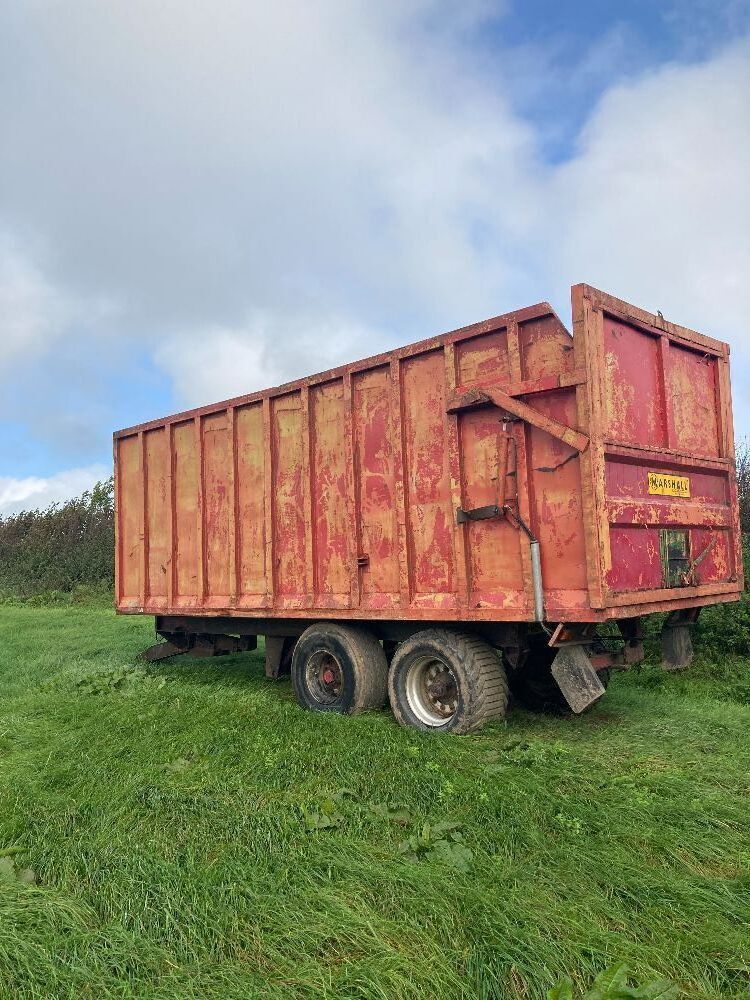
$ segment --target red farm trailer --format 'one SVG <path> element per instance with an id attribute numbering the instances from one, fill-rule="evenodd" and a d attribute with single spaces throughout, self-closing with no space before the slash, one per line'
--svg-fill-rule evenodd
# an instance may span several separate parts
<path id="1" fill-rule="evenodd" d="M 510 691 L 523 703 L 583 709 L 602 696 L 610 669 L 625 668 L 642 658 L 641 616 L 667 611 L 661 639 L 665 666 L 685 666 L 691 658 L 690 627 L 704 605 L 737 600 L 743 585 L 727 346 L 582 284 L 572 287 L 573 336 L 546 302 L 298 381 L 119 431 L 114 436 L 116 495 L 116 606 L 119 613 L 154 615 L 161 642 L 145 653 L 151 660 L 186 653 L 202 656 L 252 649 L 264 635 L 267 675 L 290 672 L 297 699 L 311 709 L 349 712 L 382 706 L 388 697 L 398 721 L 420 728 L 464 733 L 506 712 Z"/>

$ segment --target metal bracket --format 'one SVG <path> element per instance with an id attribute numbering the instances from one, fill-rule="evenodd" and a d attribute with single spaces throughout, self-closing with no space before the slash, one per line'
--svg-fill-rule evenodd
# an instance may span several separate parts
<path id="1" fill-rule="evenodd" d="M 446 408 L 448 413 L 457 413 L 486 406 L 495 406 L 505 413 L 534 426 L 567 444 L 578 452 L 586 451 L 590 439 L 584 434 L 537 410 L 518 399 L 512 397 L 500 389 L 474 389 L 449 400 Z"/>
<path id="2" fill-rule="evenodd" d="M 140 653 L 139 658 L 151 662 L 187 654 L 198 658 L 226 655 L 257 649 L 257 637 L 253 635 L 238 636 L 226 634 L 211 634 L 180 632 L 171 633 L 159 631 L 156 633 L 166 640 L 155 644 Z"/>
<path id="3" fill-rule="evenodd" d="M 494 504 L 481 507 L 465 510 L 460 507 L 456 509 L 456 523 L 461 524 L 474 521 L 478 521 L 505 516 L 505 508 Z"/>

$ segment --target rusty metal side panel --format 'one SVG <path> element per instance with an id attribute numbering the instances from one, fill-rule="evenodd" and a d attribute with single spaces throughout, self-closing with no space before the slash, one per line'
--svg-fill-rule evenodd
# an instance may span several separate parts
<path id="1" fill-rule="evenodd" d="M 665 389 L 659 339 L 606 314 L 603 321 L 605 359 L 604 382 L 605 416 L 605 433 L 607 438 L 624 444 L 662 448 L 669 447 L 667 431 Z"/>
<path id="2" fill-rule="evenodd" d="M 193 608 L 198 606 L 202 596 L 200 582 L 198 515 L 199 473 L 199 461 L 197 445 L 196 422 L 191 420 L 178 423 L 172 426 L 172 449 L 174 512 L 173 574 L 174 586 L 174 605 L 179 608 Z"/>
<path id="3" fill-rule="evenodd" d="M 665 348 L 667 352 L 665 380 L 672 407 L 674 435 L 673 447 L 684 453 L 699 456 L 718 457 L 723 455 L 720 445 L 717 388 L 719 358 L 670 342 L 664 337 Z"/>
<path id="4" fill-rule="evenodd" d="M 467 522 L 456 528 L 458 568 L 464 593 L 459 595 L 469 611 L 487 608 L 503 609 L 505 613 L 522 618 L 528 613 L 527 585 L 523 552 L 517 530 L 504 517 L 490 520 Z M 503 429 L 498 409 L 493 408 L 470 411 L 457 416 L 456 502 L 453 506 L 471 509 L 493 504 L 500 507 L 507 501 L 518 503 L 518 450 L 511 427 Z M 455 395 L 480 386 L 507 388 L 520 371 L 516 326 L 512 333 L 506 327 L 479 335 L 455 345 L 453 366 L 455 385 L 450 387 Z"/>
<path id="5" fill-rule="evenodd" d="M 455 346 L 459 380 L 455 393 L 458 399 L 474 388 L 505 396 L 505 404 L 458 412 L 462 507 L 469 509 L 509 504 L 541 542 L 545 599 L 548 616 L 565 615 L 589 609 L 584 542 L 584 520 L 581 496 L 581 457 L 578 449 L 562 443 L 548 431 L 551 425 L 571 427 L 571 439 L 586 451 L 587 439 L 578 432 L 580 421 L 577 404 L 577 388 L 586 385 L 587 373 L 576 367 L 577 357 L 571 336 L 551 310 L 529 318 L 511 318 L 505 328 Z M 509 520 L 501 518 L 466 522 L 459 529 L 464 531 L 470 612 L 486 608 L 521 619 L 533 616 L 533 590 L 528 539 Z M 503 407 L 540 416 L 540 427 L 503 415 Z M 482 358 L 481 366 L 465 364 L 464 352 L 470 347 L 467 359 Z M 492 364 L 492 357 L 500 350 L 506 357 Z"/>
<path id="6" fill-rule="evenodd" d="M 592 619 L 729 599 L 741 589 L 741 575 L 727 352 L 726 346 L 668 323 L 583 285 L 573 288 L 573 340 L 546 303 L 282 387 L 124 431 L 115 436 L 118 610 L 302 617 L 525 620 L 534 612 L 527 537 L 503 518 L 457 521 L 456 509 L 509 504 L 540 539 L 547 617 L 557 621 Z M 664 587 L 659 531 L 674 527 L 688 531 L 692 555 L 703 554 L 690 587 Z M 692 492 L 685 498 L 654 497 L 646 488 L 648 471 L 689 475 Z M 480 406 L 447 411 L 447 400 L 485 391 Z"/>
<path id="7" fill-rule="evenodd" d="M 464 472 L 472 482 L 473 445 L 464 459 L 459 453 L 458 419 L 446 413 L 446 386 L 454 392 L 457 382 L 503 384 L 522 379 L 517 344 L 519 323 L 550 315 L 544 303 L 295 383 L 154 421 L 115 435 L 118 513 L 117 600 L 120 611 L 199 611 L 206 614 L 269 612 L 297 616 L 306 610 L 333 616 L 389 615 L 428 619 L 468 608 L 465 536 L 455 517 Z M 482 616 L 514 617 L 521 613 L 505 589 L 499 572 L 495 595 L 475 609 Z M 500 553 L 499 562 L 513 560 L 518 541 L 514 535 L 512 551 Z M 524 447 L 520 436 L 518 464 L 525 479 Z M 522 549 L 522 590 L 530 588 Z M 474 562 L 482 571 L 482 553 L 475 553 Z"/>
<path id="8" fill-rule="evenodd" d="M 363 564 L 358 567 L 362 609 L 396 608 L 400 600 L 398 530 L 396 507 L 396 473 L 394 447 L 394 423 L 392 411 L 393 394 L 389 366 L 382 366 L 354 376 L 352 380 L 354 445 L 354 476 L 357 501 L 361 551 L 357 553 Z"/>
<path id="9" fill-rule="evenodd" d="M 589 602 L 587 585 L 584 516 L 581 492 L 581 456 L 574 448 L 533 426 L 529 431 L 529 463 L 533 481 L 533 510 L 540 550 L 547 612 L 551 618 L 566 617 L 576 610 L 588 607 Z M 575 389 L 562 389 L 536 398 L 533 404 L 540 412 L 570 426 L 577 425 L 577 406 Z"/>
<path id="10" fill-rule="evenodd" d="M 171 570 L 171 518 L 169 488 L 169 475 L 170 465 L 168 433 L 166 427 L 146 432 L 143 439 L 144 470 L 145 474 L 146 560 L 145 596 L 148 603 L 166 608 L 169 589 L 168 581 Z"/>
<path id="11" fill-rule="evenodd" d="M 456 606 L 454 536 L 455 515 L 452 509 L 451 487 L 447 455 L 447 424 L 444 359 L 442 350 L 435 350 L 402 362 L 403 399 L 402 415 L 405 450 L 405 474 L 404 489 L 406 508 L 410 598 L 415 605 L 436 608 L 452 608 Z"/>
<path id="12" fill-rule="evenodd" d="M 301 394 L 297 392 L 271 399 L 271 457 L 272 467 L 271 488 L 273 545 L 274 551 L 273 581 L 274 605 L 279 608 L 298 608 L 306 605 L 305 589 L 307 576 L 305 518 L 305 490 L 303 480 L 303 428 Z"/>
<path id="13" fill-rule="evenodd" d="M 577 450 L 535 426 L 526 426 L 523 430 L 527 487 L 519 483 L 521 498 L 527 492 L 528 519 L 540 544 L 545 608 L 548 618 L 566 617 L 589 605 L 586 571 L 581 475 L 583 457 Z M 557 379 L 560 388 L 550 388 L 519 397 L 539 413 L 576 430 L 581 430 L 577 405 L 577 386 L 585 385 L 586 375 L 577 369 L 573 339 L 555 315 L 551 312 L 518 324 L 517 340 L 522 384 L 535 389 Z M 528 596 L 529 613 L 533 606 L 532 597 Z M 530 566 L 525 576 L 530 579 Z"/>
<path id="14" fill-rule="evenodd" d="M 310 431 L 311 453 L 310 479 L 312 502 L 313 564 L 313 604 L 321 608 L 347 608 L 351 602 L 350 572 L 352 563 L 356 558 L 351 543 L 354 532 L 349 530 L 349 484 L 347 474 L 345 435 L 349 419 L 344 392 L 342 379 L 310 389 Z"/>
<path id="15" fill-rule="evenodd" d="M 205 555 L 205 597 L 208 607 L 230 607 L 232 587 L 231 544 L 232 500 L 232 445 L 230 421 L 227 410 L 202 417 L 203 460 L 202 465 L 203 495 L 203 544 Z"/>
<path id="16" fill-rule="evenodd" d="M 527 603 L 519 531 L 505 517 L 466 523 L 462 528 L 465 534 L 468 568 L 469 608 L 500 607 L 525 612 Z M 503 431 L 496 408 L 469 412 L 460 417 L 460 449 L 462 457 L 462 506 L 468 509 L 517 501 L 517 464 L 514 444 L 511 435 Z"/>
<path id="17" fill-rule="evenodd" d="M 538 380 L 572 373 L 574 369 L 574 349 L 570 334 L 551 311 L 545 315 L 518 323 L 518 346 L 520 358 L 520 376 L 522 380 Z"/>
<path id="18" fill-rule="evenodd" d="M 518 420 L 505 430 L 501 411 L 496 407 L 458 415 L 447 414 L 446 398 L 477 386 L 501 387 L 553 417 L 575 423 L 570 405 L 582 376 L 574 368 L 570 337 L 549 308 L 534 307 L 496 325 L 485 323 L 417 352 L 405 349 L 371 366 L 344 370 L 340 377 L 310 380 L 291 393 L 277 391 L 147 428 L 134 437 L 133 460 L 145 448 L 156 479 L 148 478 L 145 497 L 127 505 L 133 517 L 143 505 L 147 521 L 134 547 L 149 561 L 132 572 L 154 576 L 172 551 L 165 592 L 144 594 L 140 576 L 131 607 L 163 610 L 165 597 L 177 609 L 248 612 L 272 609 L 287 615 L 313 609 L 317 615 L 471 616 L 522 620 L 533 613 L 528 545 L 517 528 L 501 517 L 491 521 L 457 524 L 456 508 L 508 500 L 539 535 L 548 529 L 540 520 L 551 502 L 548 489 L 537 489 L 534 461 L 554 463 L 569 450 L 541 431 L 529 433 Z M 544 566 L 552 599 L 565 609 L 579 605 L 577 593 L 569 594 L 573 551 L 559 533 Z M 561 460 L 564 503 L 575 508 L 576 464 Z M 151 510 L 148 498 L 152 481 L 167 505 Z M 148 529 L 160 537 L 157 548 L 149 548 Z M 123 484 L 129 478 L 126 457 Z"/>
<path id="19" fill-rule="evenodd" d="M 238 607 L 255 608 L 266 606 L 267 580 L 264 495 L 265 453 L 263 410 L 261 402 L 237 408 L 235 414 L 237 469 L 236 477 L 237 489 L 237 520 L 238 542 L 237 553 L 238 575 Z"/>
<path id="20" fill-rule="evenodd" d="M 118 439 L 116 447 L 117 494 L 118 525 L 117 594 L 118 607 L 135 609 L 142 606 L 142 552 L 143 540 L 142 465 L 142 448 L 140 435 L 135 434 Z"/>
<path id="21" fill-rule="evenodd" d="M 488 382 L 500 386 L 507 386 L 511 380 L 507 327 L 493 332 L 479 335 L 458 343 L 455 348 L 456 382 L 465 389 Z"/>

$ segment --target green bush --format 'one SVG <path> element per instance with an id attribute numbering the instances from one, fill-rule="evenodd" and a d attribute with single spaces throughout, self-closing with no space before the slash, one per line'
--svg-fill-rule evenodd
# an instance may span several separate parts
<path id="1" fill-rule="evenodd" d="M 78 497 L 61 504 L 53 504 L 45 510 L 26 511 L 0 519 L 0 600 L 19 599 L 32 599 L 39 603 L 67 603 L 73 600 L 84 600 L 93 593 L 99 594 L 104 590 L 111 591 L 114 571 L 114 486 L 111 478 Z"/>
<path id="2" fill-rule="evenodd" d="M 746 588 L 739 602 L 727 604 L 718 604 L 704 608 L 693 631 L 693 637 L 696 648 L 707 657 L 712 658 L 728 655 L 750 656 L 750 595 Z M 743 555 L 745 578 L 747 582 L 750 578 L 750 535 L 743 535 Z"/>
<path id="3" fill-rule="evenodd" d="M 745 590 L 740 601 L 736 603 L 715 605 L 704 609 L 694 630 L 693 636 L 695 646 L 708 657 L 727 655 L 750 656 L 750 597 Z"/>

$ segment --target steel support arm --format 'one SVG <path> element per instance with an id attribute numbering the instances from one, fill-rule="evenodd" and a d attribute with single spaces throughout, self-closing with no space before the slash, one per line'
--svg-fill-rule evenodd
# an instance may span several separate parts
<path id="1" fill-rule="evenodd" d="M 529 405 L 497 388 L 472 390 L 448 401 L 447 412 L 453 413 L 489 405 L 493 405 L 512 416 L 522 420 L 553 436 L 579 452 L 584 452 L 590 442 L 586 435 L 553 418 L 543 414 Z"/>

